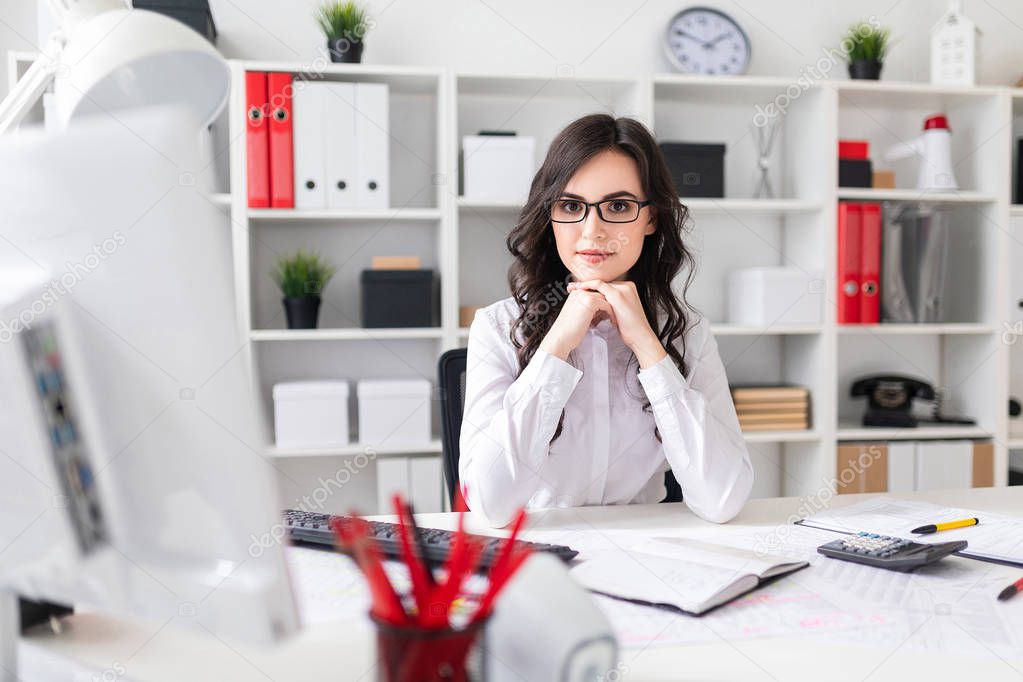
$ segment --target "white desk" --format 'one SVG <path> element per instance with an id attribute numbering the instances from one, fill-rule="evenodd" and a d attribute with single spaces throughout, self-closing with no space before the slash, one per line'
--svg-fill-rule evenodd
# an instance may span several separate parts
<path id="1" fill-rule="evenodd" d="M 263 680 L 375 680 L 374 646 L 368 630 L 334 625 L 313 626 L 279 647 L 257 649 L 197 632 L 159 624 L 125 621 L 93 614 L 78 614 L 68 619 L 66 631 L 58 637 L 39 627 L 23 638 L 20 649 L 24 679 L 145 680 L 181 682 Z M 920 652 L 897 640 L 877 646 L 811 642 L 796 638 L 745 639 L 679 646 L 658 646 L 622 650 L 620 679 L 635 680 L 869 680 L 1019 680 L 1023 675 L 1023 651 L 1015 658 L 964 656 L 949 652 Z M 693 516 L 680 505 L 640 505 L 623 507 L 595 507 L 541 511 L 530 515 L 534 531 L 583 525 L 603 530 L 674 531 L 711 526 Z M 1023 517 L 1023 487 L 909 494 L 905 497 Z M 768 526 L 787 523 L 801 506 L 798 497 L 751 501 L 733 524 Z M 953 557 L 950 561 L 965 562 L 988 577 L 1004 579 L 1005 585 L 1023 575 L 1022 570 Z M 68 675 L 37 677 L 28 671 L 64 665 L 69 661 L 90 671 L 77 679 Z M 451 527 L 455 516 L 449 513 L 422 516 L 428 526 Z M 868 495 L 834 497 L 831 507 L 857 502 Z M 1023 595 L 998 606 L 1023 610 Z M 487 531 L 469 519 L 472 531 Z"/>

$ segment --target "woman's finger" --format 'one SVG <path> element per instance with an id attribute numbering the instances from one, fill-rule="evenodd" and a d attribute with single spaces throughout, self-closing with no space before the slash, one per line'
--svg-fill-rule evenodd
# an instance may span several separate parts
<path id="1" fill-rule="evenodd" d="M 589 290 L 595 290 L 599 285 L 603 283 L 602 280 L 596 279 L 588 280 L 569 283 L 569 288 Z"/>

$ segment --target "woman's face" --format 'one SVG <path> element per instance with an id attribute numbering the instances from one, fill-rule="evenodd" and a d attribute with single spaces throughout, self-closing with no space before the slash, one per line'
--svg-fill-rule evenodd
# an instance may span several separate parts
<path id="1" fill-rule="evenodd" d="M 645 236 L 653 233 L 657 225 L 652 206 L 641 207 L 634 222 L 606 222 L 600 218 L 596 206 L 589 206 L 585 220 L 578 222 L 552 222 L 559 256 L 576 281 L 597 279 L 607 282 L 626 279 L 629 271 L 639 258 Z M 627 216 L 631 207 L 625 200 L 646 201 L 636 161 L 625 153 L 612 149 L 597 154 L 580 167 L 570 179 L 560 197 L 569 202 L 560 204 L 562 217 L 581 214 L 585 207 L 581 204 L 611 199 L 620 199 L 602 207 L 607 218 Z"/>

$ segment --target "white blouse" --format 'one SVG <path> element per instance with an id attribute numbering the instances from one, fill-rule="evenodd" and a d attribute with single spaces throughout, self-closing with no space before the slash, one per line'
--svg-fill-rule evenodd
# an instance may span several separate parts
<path id="1" fill-rule="evenodd" d="M 572 364 L 538 349 L 520 376 L 515 350 L 509 339 L 509 331 L 519 309 L 511 296 L 477 311 L 469 332 L 465 406 L 460 438 L 459 477 L 468 508 L 482 513 L 493 526 L 507 526 L 520 506 L 535 508 L 658 502 L 665 497 L 664 472 L 671 468 L 682 489 L 685 504 L 700 517 L 718 523 L 733 519 L 748 498 L 753 483 L 753 470 L 728 387 L 725 371 L 709 326 L 702 317 L 687 331 L 685 357 L 688 375 L 684 378 L 669 356 L 637 374 L 633 355 L 609 319 L 592 326 L 569 358 Z M 565 415 L 561 435 L 551 442 L 563 410 Z M 651 402 L 652 414 L 643 410 L 644 394 Z M 663 441 L 655 438 L 655 424 Z"/>

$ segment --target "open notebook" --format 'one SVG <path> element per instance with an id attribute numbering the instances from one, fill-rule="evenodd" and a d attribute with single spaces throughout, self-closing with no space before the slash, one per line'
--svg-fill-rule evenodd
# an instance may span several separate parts
<path id="1" fill-rule="evenodd" d="M 575 566 L 570 572 L 578 582 L 589 590 L 608 596 L 648 605 L 675 609 L 695 615 L 700 615 L 754 589 L 767 580 L 788 574 L 805 567 L 808 563 L 695 540 L 678 538 L 652 538 L 626 551 L 607 552 Z"/>

